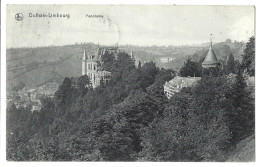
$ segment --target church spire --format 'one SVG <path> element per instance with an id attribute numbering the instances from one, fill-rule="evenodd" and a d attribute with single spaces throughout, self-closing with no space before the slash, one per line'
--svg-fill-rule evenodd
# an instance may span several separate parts
<path id="1" fill-rule="evenodd" d="M 212 34 L 210 34 L 210 46 L 212 46 Z"/>
<path id="2" fill-rule="evenodd" d="M 85 47 L 84 49 L 83 60 L 87 60 L 86 51 Z"/>
<path id="3" fill-rule="evenodd" d="M 134 56 L 133 51 L 132 49 L 130 55 L 131 59 L 133 59 L 134 61 Z"/>
<path id="4" fill-rule="evenodd" d="M 82 75 L 86 75 L 86 62 L 87 58 L 86 54 L 86 50 L 84 47 L 84 51 L 82 61 Z"/>

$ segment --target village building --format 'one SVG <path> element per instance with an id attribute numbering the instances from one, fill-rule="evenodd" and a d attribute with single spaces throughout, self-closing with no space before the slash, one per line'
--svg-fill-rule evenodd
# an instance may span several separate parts
<path id="1" fill-rule="evenodd" d="M 41 103 L 40 99 L 45 96 L 53 98 L 55 94 L 56 91 L 58 90 L 59 84 L 55 82 L 49 82 L 51 83 L 46 83 L 33 89 L 23 88 L 18 91 L 19 92 L 13 91 L 8 91 L 8 95 L 7 97 L 8 103 L 11 102 L 13 102 L 14 103 L 16 107 L 24 107 L 31 106 L 31 111 L 40 110 L 41 108 Z"/>
<path id="2" fill-rule="evenodd" d="M 176 76 L 176 77 L 169 81 L 164 84 L 164 92 L 168 99 L 170 99 L 174 94 L 178 92 L 183 88 L 187 87 L 191 87 L 195 85 L 196 85 L 196 83 L 202 78 L 200 77 L 184 77 Z"/>

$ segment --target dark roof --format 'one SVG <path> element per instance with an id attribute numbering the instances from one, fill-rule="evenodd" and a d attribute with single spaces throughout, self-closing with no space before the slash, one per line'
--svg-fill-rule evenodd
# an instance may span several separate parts
<path id="1" fill-rule="evenodd" d="M 101 47 L 97 47 L 99 48 L 95 51 L 94 52 L 90 52 L 87 56 L 88 57 L 84 57 L 83 56 L 83 61 L 84 59 L 85 58 L 86 61 L 91 62 L 101 61 L 101 56 L 107 51 L 117 51 L 119 50 L 118 47 L 114 47 L 113 45 L 113 47 L 109 46 L 105 46 Z M 84 50 L 85 55 L 84 56 L 86 55 L 85 51 Z"/>
<path id="2" fill-rule="evenodd" d="M 218 65 L 220 64 L 212 47 L 212 44 L 209 49 L 208 53 L 205 59 L 202 64 L 202 66 Z"/>
<path id="3" fill-rule="evenodd" d="M 95 61 L 93 62 L 100 61 L 101 60 L 101 56 L 100 56 L 98 51 L 94 51 L 96 52 L 91 52 L 93 53 L 89 54 L 87 62 L 88 60 L 88 62 Z M 93 58 L 92 59 L 92 57 L 93 57 Z"/>

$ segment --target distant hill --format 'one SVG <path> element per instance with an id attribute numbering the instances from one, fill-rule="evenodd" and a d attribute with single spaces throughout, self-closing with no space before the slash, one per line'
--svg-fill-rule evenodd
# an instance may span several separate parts
<path id="1" fill-rule="evenodd" d="M 49 81 L 55 80 L 57 82 L 62 82 L 65 77 L 77 77 L 81 75 L 81 63 L 83 52 L 83 48 L 86 48 L 87 52 L 93 52 L 99 47 L 91 42 L 87 44 L 80 44 L 61 46 L 56 46 L 32 48 L 17 48 L 7 49 L 7 89 L 9 90 L 21 82 L 25 83 L 26 87 L 31 88 Z M 202 45 L 190 46 L 156 46 L 142 47 L 131 45 L 125 45 L 119 46 L 120 49 L 129 53 L 133 49 L 136 60 L 136 65 L 139 61 L 143 64 L 145 62 L 154 61 L 158 67 L 169 69 L 179 70 L 187 58 L 191 57 L 194 59 L 200 59 L 206 56 L 208 48 L 208 44 L 200 44 Z M 218 43 L 213 46 L 216 53 L 219 59 L 223 59 L 231 53 L 233 54 L 235 59 L 241 61 L 242 57 L 241 56 L 245 47 L 245 43 L 241 42 L 233 42 L 235 43 L 230 42 L 224 42 Z M 165 62 L 169 58 L 170 62 Z"/>
<path id="2" fill-rule="evenodd" d="M 8 89 L 10 89 L 15 85 L 20 82 L 24 82 L 27 87 L 34 87 L 52 79 L 60 82 L 66 77 L 76 77 L 81 75 L 81 61 L 84 47 L 90 51 L 94 51 L 96 46 L 89 44 L 85 46 L 78 45 L 70 46 L 53 47 L 35 48 L 17 49 L 13 49 L 7 50 L 7 75 Z"/>

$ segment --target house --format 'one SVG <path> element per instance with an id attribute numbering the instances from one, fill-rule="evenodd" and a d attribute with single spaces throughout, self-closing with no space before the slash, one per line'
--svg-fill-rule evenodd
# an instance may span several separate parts
<path id="1" fill-rule="evenodd" d="M 102 60 L 102 56 L 106 55 L 107 54 L 112 54 L 115 58 L 117 61 L 117 57 L 120 52 L 119 48 L 117 47 L 99 47 L 98 45 L 98 48 L 96 52 L 87 54 L 85 48 L 84 51 L 82 62 L 82 75 L 87 75 L 89 78 L 90 82 L 89 86 L 91 86 L 94 88 L 95 88 L 101 85 L 101 81 L 102 82 L 105 84 L 107 84 L 111 79 L 111 72 L 101 70 L 102 64 L 103 64 Z M 132 50 L 130 56 L 133 61 L 135 61 L 133 54 L 133 52 Z"/>
<path id="2" fill-rule="evenodd" d="M 202 78 L 200 77 L 183 77 L 177 76 L 171 80 L 170 81 L 165 83 L 164 86 L 164 92 L 168 99 L 170 99 L 174 94 L 178 92 L 183 88 L 187 87 L 191 87 L 195 85 L 196 85 L 196 83 Z"/>

